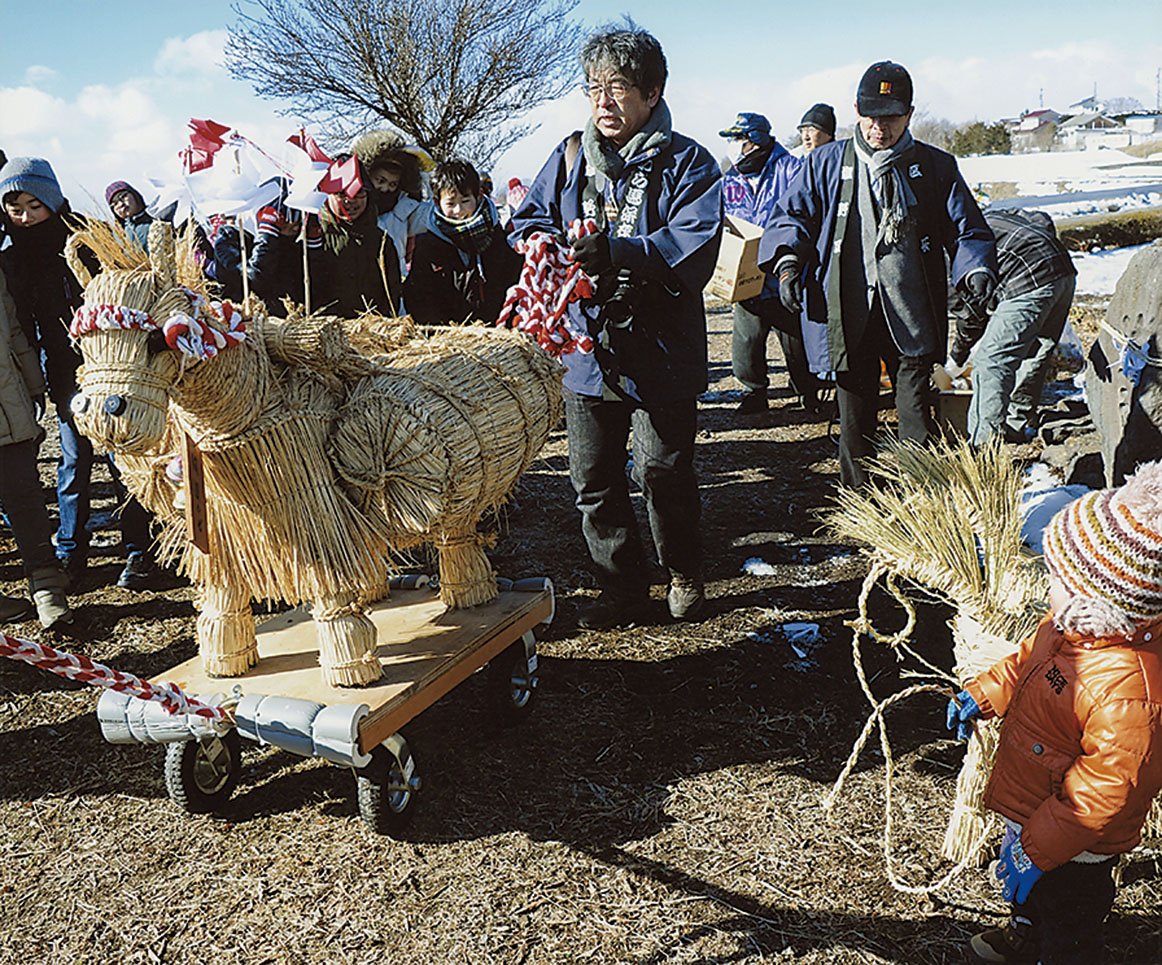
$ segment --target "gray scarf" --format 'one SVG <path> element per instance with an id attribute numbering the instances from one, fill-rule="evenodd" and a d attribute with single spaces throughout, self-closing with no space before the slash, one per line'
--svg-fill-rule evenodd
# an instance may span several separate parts
<path id="1" fill-rule="evenodd" d="M 619 180 L 627 162 L 646 152 L 669 144 L 672 137 L 671 115 L 664 100 L 660 99 L 642 128 L 620 149 L 599 133 L 591 117 L 587 122 L 581 139 L 587 167 L 604 175 L 614 182 Z"/>
<path id="2" fill-rule="evenodd" d="M 906 130 L 900 139 L 890 148 L 883 150 L 873 150 L 864 139 L 857 123 L 854 136 L 854 146 L 858 157 L 867 167 L 873 192 L 880 209 L 878 240 L 894 245 L 901 238 L 903 226 L 909 211 L 916 203 L 916 198 L 905 176 L 905 170 L 915 143 L 910 131 Z"/>

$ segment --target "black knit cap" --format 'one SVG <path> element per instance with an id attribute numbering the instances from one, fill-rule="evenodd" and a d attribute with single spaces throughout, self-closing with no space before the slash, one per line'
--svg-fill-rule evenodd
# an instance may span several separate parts
<path id="1" fill-rule="evenodd" d="M 824 103 L 817 103 L 807 110 L 799 123 L 798 128 L 811 126 L 834 137 L 836 129 L 836 118 L 832 106 Z"/>
<path id="2" fill-rule="evenodd" d="M 871 65 L 865 72 L 860 81 L 857 93 L 857 110 L 861 116 L 870 117 L 906 115 L 912 108 L 913 92 L 912 80 L 905 67 L 890 61 L 883 61 Z"/>

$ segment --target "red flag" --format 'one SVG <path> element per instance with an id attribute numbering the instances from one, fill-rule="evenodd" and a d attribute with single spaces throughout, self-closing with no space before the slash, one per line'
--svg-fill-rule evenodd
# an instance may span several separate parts
<path id="1" fill-rule="evenodd" d="M 213 163 L 213 152 L 188 146 L 178 153 L 184 170 L 188 175 L 210 167 Z"/>
<path id="2" fill-rule="evenodd" d="M 190 118 L 188 125 L 190 129 L 189 146 L 179 153 L 186 173 L 193 173 L 212 166 L 214 156 L 225 144 L 223 137 L 231 128 L 208 119 Z"/>
<path id="3" fill-rule="evenodd" d="M 331 166 L 318 184 L 317 190 L 329 194 L 343 193 L 349 198 L 354 198 L 364 187 L 360 176 L 358 160 L 354 155 L 341 163 L 332 162 Z"/>
<path id="4" fill-rule="evenodd" d="M 332 159 L 320 148 L 314 138 L 305 134 L 305 131 L 289 137 L 288 141 L 301 149 L 309 156 L 312 161 L 330 164 Z"/>

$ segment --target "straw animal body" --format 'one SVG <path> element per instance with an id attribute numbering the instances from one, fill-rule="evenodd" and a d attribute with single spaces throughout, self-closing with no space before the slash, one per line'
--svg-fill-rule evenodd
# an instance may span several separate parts
<path id="1" fill-rule="evenodd" d="M 163 320 L 191 316 L 190 331 L 202 331 L 205 345 L 220 343 L 221 320 L 180 282 L 168 226 L 154 227 L 150 240 L 151 264 L 107 270 L 87 282 L 85 307 L 91 319 L 111 305 L 126 310 L 116 317 L 152 320 L 140 327 L 87 330 L 78 338 L 85 360 L 76 417 L 80 430 L 124 462 L 129 488 L 167 525 L 160 546 L 199 587 L 199 645 L 207 672 L 227 676 L 242 674 L 258 659 L 249 602 L 252 598 L 311 603 L 325 679 L 331 684 L 357 685 L 380 677 L 375 631 L 364 605 L 385 595 L 386 577 L 396 550 L 427 541 L 441 549 L 441 593 L 448 606 L 471 606 L 496 597 L 496 582 L 475 530 L 482 513 L 503 501 L 560 416 L 559 368 L 520 335 L 489 329 L 460 329 L 427 339 L 406 319 L 266 318 L 258 309 L 247 319 L 245 335 L 208 357 L 173 351 L 174 327 Z M 210 552 L 190 546 L 165 471 L 184 433 L 202 455 Z"/>

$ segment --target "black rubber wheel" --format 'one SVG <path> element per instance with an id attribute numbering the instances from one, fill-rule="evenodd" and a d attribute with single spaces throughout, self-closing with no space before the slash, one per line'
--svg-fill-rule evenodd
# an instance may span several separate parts
<path id="1" fill-rule="evenodd" d="M 490 662 L 488 686 L 490 710 L 500 726 L 510 727 L 522 723 L 532 712 L 536 690 L 537 675 L 535 669 L 530 674 L 524 642 L 518 639 Z"/>
<path id="2" fill-rule="evenodd" d="M 397 837 L 411 822 L 415 809 L 415 799 L 420 783 L 414 773 L 415 765 L 406 743 L 398 734 L 374 748 L 371 753 L 372 761 L 365 767 L 356 769 L 357 800 L 361 818 L 375 832 Z"/>
<path id="3" fill-rule="evenodd" d="M 167 744 L 164 766 L 164 776 L 167 793 L 173 802 L 189 813 L 207 813 L 221 811 L 237 785 L 241 771 L 241 741 L 236 730 L 231 729 L 222 736 Z"/>

